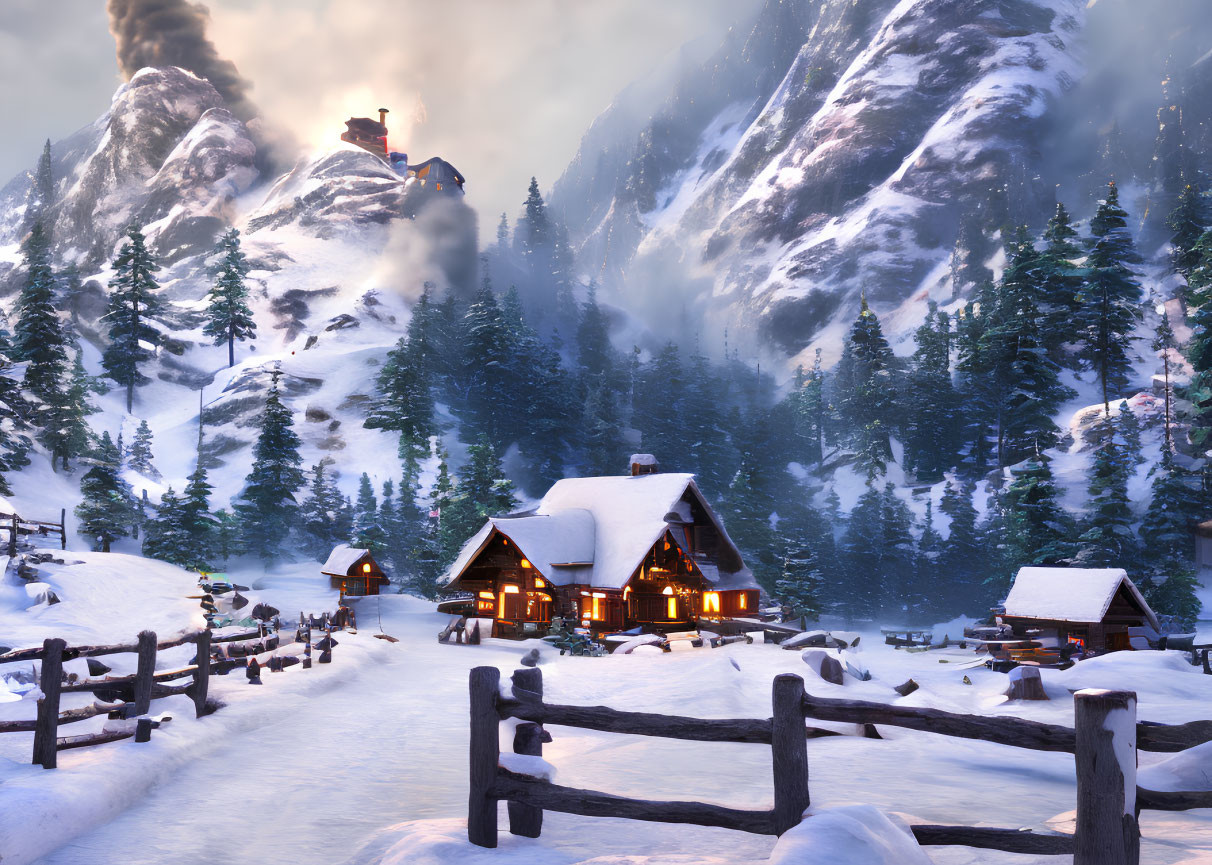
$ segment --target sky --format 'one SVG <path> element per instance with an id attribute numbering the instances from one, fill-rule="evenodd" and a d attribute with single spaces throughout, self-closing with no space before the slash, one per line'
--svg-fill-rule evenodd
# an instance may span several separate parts
<path id="1" fill-rule="evenodd" d="M 286 126 L 306 148 L 322 148 L 337 140 L 349 116 L 374 116 L 380 106 L 389 108 L 390 144 L 417 161 L 441 155 L 466 175 L 468 201 L 481 212 L 481 233 L 487 237 L 503 209 L 513 222 L 532 174 L 548 190 L 575 152 L 582 134 L 622 87 L 648 74 L 692 39 L 713 45 L 733 23 L 757 10 L 758 0 L 433 0 L 210 0 L 210 38 L 252 85 L 252 99 L 272 122 Z M 0 4 L 0 121 L 8 132 L 0 142 L 0 184 L 35 161 L 43 139 L 64 137 L 101 115 L 120 79 L 103 0 L 3 0 Z"/>

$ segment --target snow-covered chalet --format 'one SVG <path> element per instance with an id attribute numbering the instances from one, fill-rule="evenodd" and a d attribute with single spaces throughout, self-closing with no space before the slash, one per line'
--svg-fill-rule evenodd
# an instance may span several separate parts
<path id="1" fill-rule="evenodd" d="M 746 616 L 756 612 L 759 593 L 751 572 L 689 473 L 659 473 L 656 460 L 649 455 L 633 455 L 630 475 L 563 479 L 553 485 L 534 510 L 491 518 L 464 546 L 447 575 L 448 590 L 472 594 L 464 605 L 466 614 L 493 619 L 493 636 L 510 637 L 546 632 L 555 617 L 570 626 L 579 625 L 599 634 L 639 627 L 653 631 L 672 631 L 694 627 L 698 620 Z"/>

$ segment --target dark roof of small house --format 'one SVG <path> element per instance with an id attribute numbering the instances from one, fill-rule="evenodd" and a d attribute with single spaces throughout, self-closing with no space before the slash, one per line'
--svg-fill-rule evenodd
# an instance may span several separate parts
<path id="1" fill-rule="evenodd" d="M 355 566 L 361 564 L 364 560 L 372 565 L 372 571 L 376 573 L 382 571 L 371 555 L 369 549 L 355 548 L 347 544 L 340 544 L 333 549 L 320 572 L 325 575 L 342 577 L 350 575 L 350 570 Z"/>

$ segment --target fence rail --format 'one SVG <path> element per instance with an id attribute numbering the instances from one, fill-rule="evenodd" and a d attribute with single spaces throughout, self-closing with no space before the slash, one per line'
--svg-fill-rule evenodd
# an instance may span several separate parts
<path id="1" fill-rule="evenodd" d="M 497 801 L 507 801 L 511 834 L 539 837 L 544 810 L 583 815 L 721 827 L 753 833 L 779 835 L 800 822 L 810 803 L 806 741 L 815 735 L 806 718 L 866 725 L 881 724 L 1022 748 L 1074 754 L 1077 796 L 1077 818 L 1075 835 L 987 827 L 923 825 L 909 827 L 921 845 L 958 845 L 1038 855 L 1073 855 L 1075 865 L 1129 865 L 1139 860 L 1138 812 L 1143 809 L 1176 811 L 1212 807 L 1212 792 L 1155 792 L 1136 786 L 1136 749 L 1173 753 L 1212 740 L 1212 720 L 1169 726 L 1136 720 L 1136 694 L 1122 691 L 1077 691 L 1074 728 L 1009 717 L 987 717 L 861 701 L 818 698 L 806 693 L 800 676 L 780 675 L 773 682 L 771 719 L 707 719 L 544 703 L 541 671 L 531 668 L 513 673 L 512 698 L 500 696 L 500 673 L 494 666 L 473 668 L 469 681 L 471 702 L 468 840 L 482 847 L 497 846 Z M 498 722 L 511 718 L 518 718 L 513 753 L 539 757 L 549 736 L 543 724 L 676 739 L 757 743 L 771 746 L 775 806 L 769 811 L 744 810 L 700 802 L 640 800 L 559 785 L 501 766 Z"/>
<path id="2" fill-rule="evenodd" d="M 42 696 L 37 701 L 37 718 L 30 720 L 0 721 L 0 733 L 34 732 L 32 763 L 56 769 L 58 751 L 106 743 L 132 737 L 138 742 L 147 742 L 158 723 L 149 716 L 151 700 L 180 695 L 191 697 L 197 718 L 214 710 L 207 705 L 210 677 L 241 667 L 248 668 L 250 681 L 259 681 L 259 666 L 255 655 L 237 658 L 223 657 L 212 661 L 212 645 L 266 639 L 265 629 L 217 636 L 208 629 L 185 633 L 160 642 L 153 631 L 142 631 L 134 644 L 68 646 L 59 638 L 46 639 L 42 646 L 13 650 L 0 654 L 0 664 L 41 661 L 39 686 Z M 64 682 L 63 667 L 64 661 L 131 652 L 138 656 L 136 673 Z M 112 719 L 134 720 L 129 728 L 63 737 L 58 735 L 59 727 L 106 714 Z M 196 645 L 194 662 L 182 667 L 156 671 L 157 652 L 189 644 Z M 61 694 L 84 693 L 118 698 L 95 701 L 92 705 L 60 711 Z M 312 620 L 301 616 L 297 635 L 303 642 L 301 668 L 311 668 Z M 331 661 L 331 640 L 321 646 L 320 664 Z M 322 620 L 325 632 L 331 633 L 330 617 L 326 613 Z M 271 671 L 281 671 L 285 665 L 270 663 Z M 165 684 L 183 679 L 191 681 L 178 685 Z"/>

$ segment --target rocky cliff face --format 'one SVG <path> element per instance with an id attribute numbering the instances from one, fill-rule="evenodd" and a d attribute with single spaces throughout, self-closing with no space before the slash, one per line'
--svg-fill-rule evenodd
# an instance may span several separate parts
<path id="1" fill-rule="evenodd" d="M 977 206 L 998 209 L 1006 220 L 1039 208 L 1051 194 L 1037 179 L 1044 117 L 1050 105 L 1081 73 L 1079 50 L 1085 3 L 1075 0 L 1003 0 L 980 4 L 955 0 L 770 0 L 750 29 L 738 31 L 713 59 L 684 76 L 670 100 L 639 131 L 618 127 L 610 137 L 611 112 L 603 116 L 552 193 L 556 211 L 568 214 L 584 258 L 628 305 L 656 321 L 677 303 L 698 306 L 707 318 L 705 337 L 729 326 L 786 358 L 839 334 L 864 290 L 882 313 L 927 296 L 950 298 L 945 268 L 961 219 Z M 625 163 L 616 152 L 629 133 L 636 145 Z M 717 85 L 721 74 L 732 83 L 723 93 Z"/>

